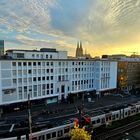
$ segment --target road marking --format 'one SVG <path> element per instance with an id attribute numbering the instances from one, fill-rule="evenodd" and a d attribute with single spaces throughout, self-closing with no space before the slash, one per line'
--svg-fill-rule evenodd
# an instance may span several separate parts
<path id="1" fill-rule="evenodd" d="M 15 124 L 12 124 L 11 128 L 10 128 L 9 132 L 12 132 Z"/>

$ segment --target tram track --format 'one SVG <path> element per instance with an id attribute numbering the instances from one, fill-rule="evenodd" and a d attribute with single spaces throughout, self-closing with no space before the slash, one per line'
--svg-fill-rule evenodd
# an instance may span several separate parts
<path id="1" fill-rule="evenodd" d="M 120 134 L 124 134 L 124 133 L 134 129 L 140 127 L 140 120 L 136 121 L 131 123 L 117 128 L 109 131 L 105 133 L 103 133 L 94 137 L 94 140 L 112 140 L 112 138 Z"/>

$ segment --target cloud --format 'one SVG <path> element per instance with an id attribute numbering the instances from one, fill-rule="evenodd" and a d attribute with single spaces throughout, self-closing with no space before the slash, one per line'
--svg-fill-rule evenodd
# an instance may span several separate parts
<path id="1" fill-rule="evenodd" d="M 52 25 L 52 27 L 56 30 L 60 31 L 63 35 L 68 37 L 72 37 L 93 43 L 94 44 L 99 46 L 109 44 L 111 45 L 116 43 L 119 44 L 123 43 L 127 43 L 127 41 L 132 39 L 132 35 L 135 38 L 134 36 L 140 34 L 139 26 L 140 22 L 140 0 L 97 0 L 91 1 L 93 0 L 88 0 L 85 2 L 84 0 L 78 1 L 67 1 L 59 0 L 60 6 L 51 12 L 52 20 L 51 19 Z"/>
<path id="2" fill-rule="evenodd" d="M 15 37 L 15 42 L 21 42 L 21 45 L 35 46 L 39 46 L 41 47 L 45 46 L 52 47 L 56 47 L 61 49 L 65 48 L 72 52 L 76 51 L 75 50 L 77 40 L 82 40 L 84 45 L 83 45 L 85 49 L 89 50 L 94 53 L 93 49 L 94 50 L 102 52 L 106 50 L 119 50 L 123 45 L 125 50 L 128 45 L 136 46 L 137 49 L 140 42 L 140 38 L 139 40 L 140 32 L 139 26 L 140 24 L 140 0 L 13 0 L 0 0 L 0 30 L 3 36 L 7 36 L 8 33 L 12 33 L 15 34 L 12 39 L 12 41 Z"/>
<path id="3" fill-rule="evenodd" d="M 31 0 L 14 0 L 12 4 L 10 4 L 9 0 L 1 0 L 0 3 L 0 13 L 2 13 L 0 17 L 0 21 L 4 21 L 0 23 L 0 25 L 6 24 L 4 25 L 6 26 L 8 31 L 16 30 L 19 32 L 25 32 L 28 30 L 30 30 L 38 32 L 46 32 L 49 28 L 49 23 L 51 19 L 49 13 L 49 8 L 55 5 L 55 0 L 51 0 L 51 2 L 48 0 L 35 0 L 37 1 Z"/>

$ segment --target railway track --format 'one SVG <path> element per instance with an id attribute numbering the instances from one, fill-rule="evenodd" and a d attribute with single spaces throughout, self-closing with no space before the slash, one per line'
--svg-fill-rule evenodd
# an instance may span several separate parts
<path id="1" fill-rule="evenodd" d="M 101 134 L 94 137 L 94 140 L 112 140 L 112 138 L 120 134 L 124 134 L 124 133 L 129 131 L 138 127 L 140 127 L 140 120 L 133 122 L 129 124 L 125 125 L 121 127 L 119 127 L 108 132 L 104 133 Z"/>

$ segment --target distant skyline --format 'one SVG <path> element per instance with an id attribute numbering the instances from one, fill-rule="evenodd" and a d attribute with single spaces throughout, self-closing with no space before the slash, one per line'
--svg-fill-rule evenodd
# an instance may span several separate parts
<path id="1" fill-rule="evenodd" d="M 140 0 L 0 0 L 0 40 L 3 39 L 5 40 L 5 49 L 39 49 L 43 47 L 52 47 L 60 50 L 64 50 L 68 51 L 68 55 L 75 56 L 76 46 L 78 41 L 82 41 L 84 52 L 90 53 L 93 57 L 96 56 L 100 56 L 104 54 L 124 54 L 131 55 L 132 52 L 138 52 L 140 56 Z"/>

